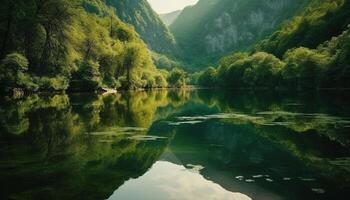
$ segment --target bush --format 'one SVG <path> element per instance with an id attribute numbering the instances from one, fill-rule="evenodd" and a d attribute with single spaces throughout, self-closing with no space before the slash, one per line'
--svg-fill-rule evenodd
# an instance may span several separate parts
<path id="1" fill-rule="evenodd" d="M 8 55 L 1 61 L 0 68 L 0 84 L 2 88 L 2 89 L 7 90 L 15 88 L 21 88 L 27 90 L 34 90 L 34 91 L 38 89 L 38 85 L 35 84 L 29 74 L 25 73 L 28 71 L 28 60 L 22 55 L 18 53 L 13 53 Z"/>
<path id="2" fill-rule="evenodd" d="M 71 83 L 70 89 L 72 90 L 81 91 L 94 91 L 98 89 L 102 86 L 102 80 L 101 75 L 99 69 L 99 64 L 93 61 L 89 60 L 81 64 L 79 70 L 74 74 L 73 75 L 73 80 Z"/>
<path id="3" fill-rule="evenodd" d="M 186 72 L 181 69 L 177 68 L 175 68 L 170 71 L 170 72 L 167 79 L 169 86 L 174 87 L 180 88 L 185 87 L 186 87 L 187 83 L 187 76 Z"/>
<path id="4" fill-rule="evenodd" d="M 267 87 L 271 88 L 277 86 L 280 73 L 284 66 L 284 63 L 277 58 L 273 55 L 263 52 L 258 52 L 251 56 L 249 60 L 249 67 L 245 69 L 243 79 L 245 83 L 245 85 L 252 87 Z"/>
<path id="5" fill-rule="evenodd" d="M 65 90 L 68 88 L 69 84 L 69 80 L 65 77 L 61 76 L 56 76 L 58 77 L 43 77 L 37 78 L 38 83 L 40 88 L 40 90 L 47 91 L 60 91 Z"/>
<path id="6" fill-rule="evenodd" d="M 202 72 L 198 79 L 198 84 L 204 86 L 214 87 L 217 86 L 217 72 L 215 68 L 211 67 L 210 67 L 203 72 Z"/>
<path id="7" fill-rule="evenodd" d="M 330 58 L 314 50 L 311 50 L 307 48 L 299 48 L 290 50 L 285 54 L 284 59 L 286 65 L 282 73 L 282 76 L 286 83 L 289 87 L 308 88 L 317 88 L 319 85 L 321 77 L 325 68 L 328 64 Z"/>

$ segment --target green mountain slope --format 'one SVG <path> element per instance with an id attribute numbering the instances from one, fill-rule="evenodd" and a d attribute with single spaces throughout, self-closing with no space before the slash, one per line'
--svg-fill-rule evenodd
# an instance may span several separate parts
<path id="1" fill-rule="evenodd" d="M 153 10 L 149 4 L 146 0 L 106 0 L 107 4 L 116 8 L 117 14 L 121 20 L 134 26 L 135 29 L 151 50 L 161 53 L 170 54 L 175 50 L 175 41 L 173 36 L 165 25 L 159 17 Z"/>
<path id="2" fill-rule="evenodd" d="M 178 11 L 169 12 L 171 13 L 161 14 L 159 15 L 162 20 L 164 23 L 164 24 L 168 26 L 172 24 L 180 14 L 181 14 L 182 10 L 176 10 Z"/>
<path id="3" fill-rule="evenodd" d="M 210 86 L 219 86 L 239 88 L 286 88 L 296 90 L 330 88 L 350 88 L 350 1 L 344 0 L 312 0 L 308 6 L 299 14 L 266 39 L 261 42 L 252 52 L 238 53 L 225 57 L 221 60 L 220 65 L 217 69 L 210 68 L 201 73 L 198 79 L 199 84 Z"/>
<path id="4" fill-rule="evenodd" d="M 189 62 L 193 62 L 193 57 L 197 57 L 195 61 L 197 65 L 215 62 L 220 57 L 234 51 L 243 50 L 247 49 L 263 38 L 277 29 L 283 21 L 293 16 L 303 7 L 308 0 L 201 0 L 194 6 L 185 8 L 180 15 L 170 27 L 181 49 L 183 49 L 183 58 Z"/>
<path id="5" fill-rule="evenodd" d="M 43 90 L 47 91 L 72 89 L 77 90 L 95 90 L 102 87 L 124 88 L 157 87 L 166 84 L 163 74 L 157 70 L 153 63 L 149 50 L 132 27 L 122 22 L 115 14 L 114 10 L 109 7 L 102 0 L 48 0 L 44 1 L 38 0 L 19 0 L 15 2 L 11 0 L 5 0 L 0 5 L 0 42 L 1 46 L 0 53 L 0 89 L 20 88 L 32 91 Z"/>
<path id="6" fill-rule="evenodd" d="M 279 30 L 260 43 L 257 47 L 257 50 L 268 52 L 280 57 L 290 48 L 302 46 L 311 48 L 315 48 L 320 44 L 342 33 L 350 22 L 350 2 L 347 0 L 313 0 L 307 9 L 287 23 Z"/>

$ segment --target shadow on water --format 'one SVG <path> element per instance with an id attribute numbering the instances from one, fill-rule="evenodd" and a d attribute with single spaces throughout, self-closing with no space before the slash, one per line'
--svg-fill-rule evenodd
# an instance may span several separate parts
<path id="1" fill-rule="evenodd" d="M 154 179 L 163 173 L 196 180 L 196 185 L 186 187 L 209 187 L 227 199 L 239 193 L 254 199 L 337 199 L 349 193 L 350 179 L 350 106 L 350 96 L 343 92 L 329 91 L 312 92 L 296 94 L 267 92 L 203 90 L 187 91 L 164 91 L 135 92 L 116 94 L 106 96 L 85 94 L 41 96 L 35 95 L 19 100 L 1 99 L 0 117 L 0 194 L 3 199 L 113 199 L 126 194 L 131 200 L 135 193 L 147 200 L 147 191 L 155 190 L 151 199 L 163 199 L 162 194 L 170 197 L 180 191 L 181 187 L 170 190 L 164 187 L 182 183 L 169 178 L 163 178 L 163 187 Z M 183 169 L 199 175 L 184 174 Z M 188 197 L 193 194 L 186 190 Z M 152 188 L 146 186 L 148 182 Z"/>

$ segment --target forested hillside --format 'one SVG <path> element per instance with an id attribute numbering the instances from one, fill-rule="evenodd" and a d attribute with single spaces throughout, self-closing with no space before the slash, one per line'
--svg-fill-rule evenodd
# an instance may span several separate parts
<path id="1" fill-rule="evenodd" d="M 153 64 L 149 50 L 132 27 L 122 22 L 115 14 L 115 10 L 107 6 L 104 1 L 96 0 L 15 0 L 4 0 L 0 5 L 0 57 L 1 61 L 0 70 L 0 81 L 1 89 L 18 88 L 33 91 L 42 90 L 49 91 L 70 89 L 75 90 L 95 90 L 101 87 L 126 88 L 133 88 L 162 87 L 167 85 L 164 74 L 158 71 Z"/>
<path id="2" fill-rule="evenodd" d="M 316 48 L 322 43 L 342 33 L 350 22 L 350 4 L 348 0 L 313 0 L 307 8 L 299 15 L 295 17 L 280 29 L 264 40 L 257 45 L 257 51 L 263 51 L 274 54 L 279 57 L 283 56 L 288 49 L 301 46 L 311 48 Z"/>
<path id="3" fill-rule="evenodd" d="M 156 52 L 166 54 L 173 54 L 175 50 L 175 41 L 173 36 L 157 14 L 154 12 L 149 4 L 146 0 L 106 0 L 107 4 L 117 9 L 117 14 L 121 20 L 134 26 L 135 30 L 138 32 L 141 37 L 149 47 L 151 49 Z"/>
<path id="4" fill-rule="evenodd" d="M 233 54 L 222 59 L 218 68 L 209 68 L 200 74 L 198 80 L 199 84 L 209 86 L 218 86 L 238 88 L 275 88 L 304 89 L 327 88 L 350 88 L 350 2 L 346 0 L 313 0 L 303 11 L 262 42 L 251 52 Z"/>
<path id="5" fill-rule="evenodd" d="M 263 0 L 201 0 L 194 6 L 185 8 L 178 18 L 171 26 L 178 41 L 178 49 L 171 34 L 159 17 L 145 0 L 45 0 L 4 0 L 0 5 L 0 90 L 10 90 L 16 88 L 29 91 L 55 91 L 59 90 L 84 91 L 94 91 L 103 87 L 123 89 L 166 87 L 183 87 L 188 83 L 187 72 L 178 68 L 187 62 L 189 71 L 199 70 L 213 62 L 223 55 L 229 55 L 221 59 L 218 67 L 212 67 L 193 75 L 192 82 L 207 86 L 243 88 L 349 88 L 350 71 L 349 62 L 349 44 L 350 2 L 346 0 Z M 181 62 L 172 59 L 171 55 L 180 55 Z M 154 63 L 164 69 L 158 71 Z"/>
<path id="6" fill-rule="evenodd" d="M 193 66 L 199 68 L 211 63 L 215 63 L 220 57 L 234 51 L 246 50 L 277 29 L 284 20 L 289 19 L 301 10 L 309 0 L 200 0 L 195 6 L 187 7 L 170 27 L 180 47 L 183 51 L 182 58 L 187 61 Z"/>

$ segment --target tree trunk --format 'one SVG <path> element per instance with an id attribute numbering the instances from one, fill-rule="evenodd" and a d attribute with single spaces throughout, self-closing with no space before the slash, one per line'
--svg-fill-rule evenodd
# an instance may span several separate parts
<path id="1" fill-rule="evenodd" d="M 38 69 L 38 71 L 43 72 L 44 67 L 46 67 L 43 65 L 46 65 L 50 55 L 49 51 L 52 51 L 48 48 L 50 47 L 51 33 L 50 29 L 49 27 L 45 27 L 45 30 L 46 34 L 44 46 L 41 54 L 40 61 L 40 69 Z"/>
<path id="2" fill-rule="evenodd" d="M 131 68 L 127 67 L 127 86 L 128 88 L 126 89 L 130 89 L 131 85 L 131 74 L 130 69 Z"/>
<path id="3" fill-rule="evenodd" d="M 6 47 L 10 32 L 13 18 L 13 12 L 14 6 L 12 1 L 9 1 L 8 5 L 7 22 L 5 31 L 4 36 L 2 43 L 0 55 L 0 58 L 3 58 L 5 55 Z"/>

